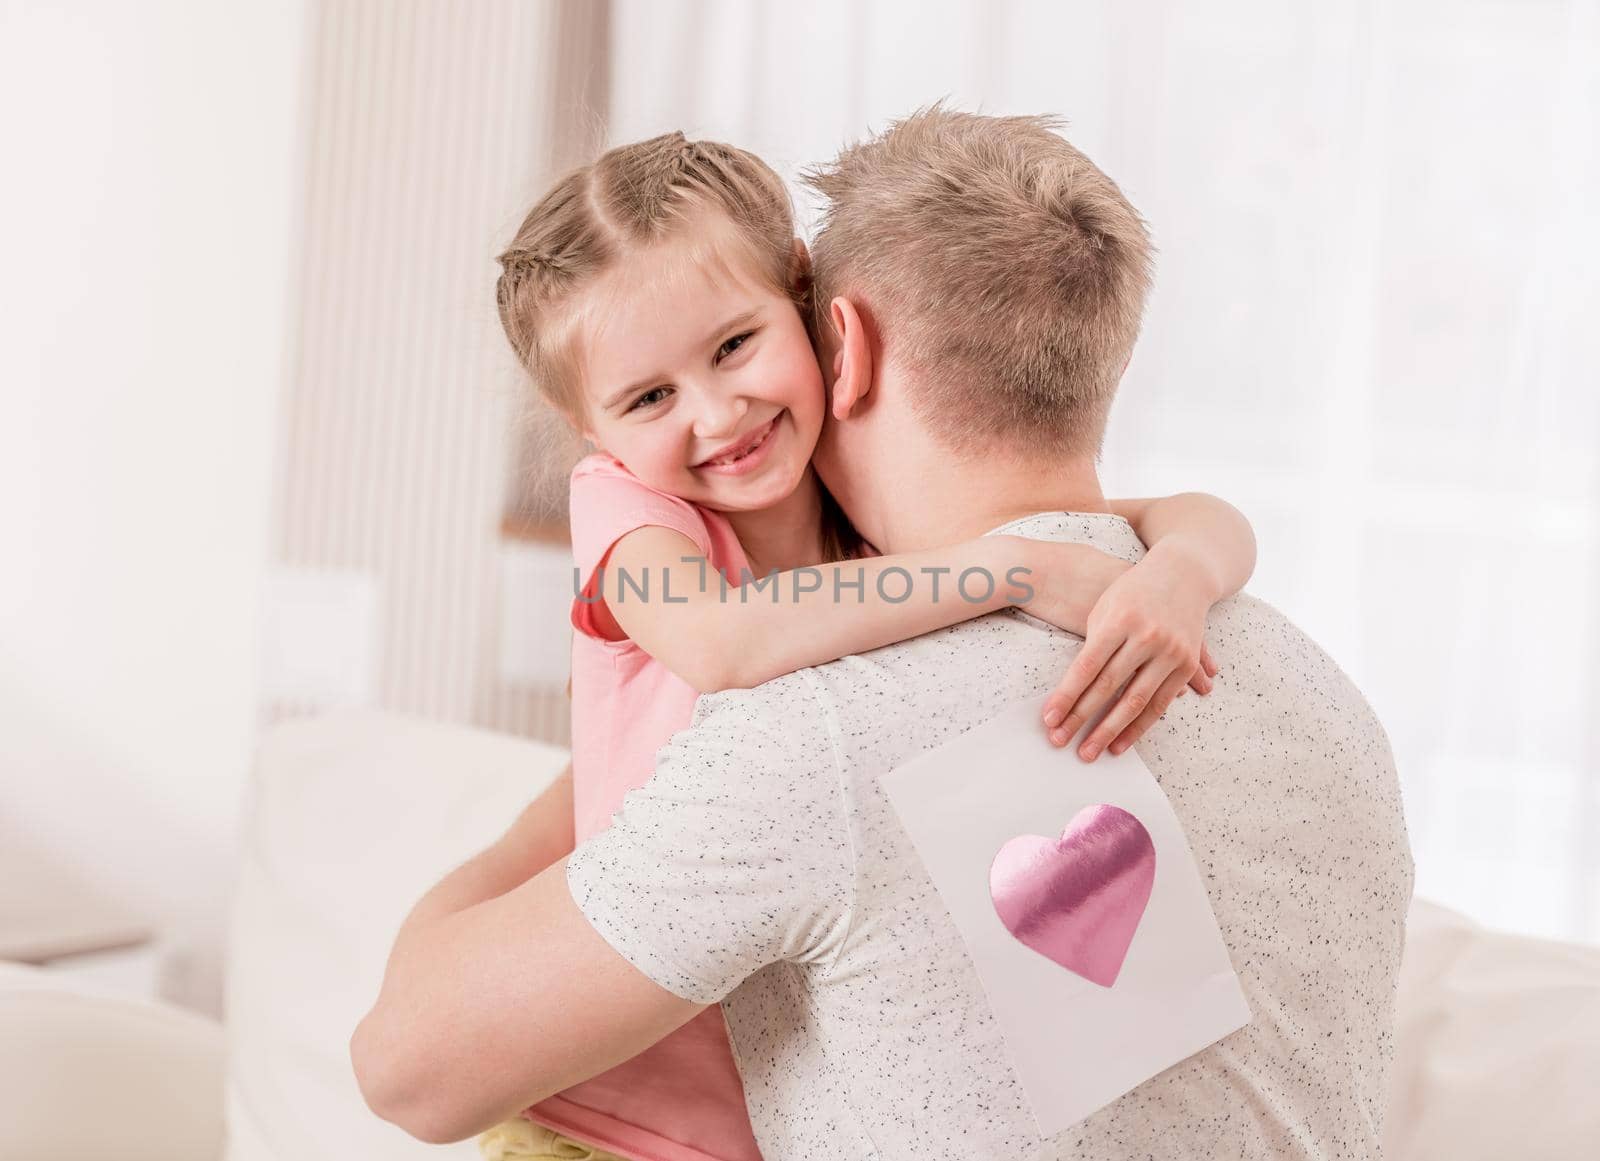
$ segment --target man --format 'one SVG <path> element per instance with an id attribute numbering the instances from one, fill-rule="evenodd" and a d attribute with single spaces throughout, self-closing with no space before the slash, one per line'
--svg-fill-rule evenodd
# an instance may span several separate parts
<path id="1" fill-rule="evenodd" d="M 520 886 L 515 841 L 473 872 L 503 893 L 434 924 L 428 945 L 398 946 L 384 994 L 351 1043 L 363 1091 L 376 1111 L 427 1141 L 459 1140 L 634 1054 L 712 1003 L 722 1002 L 757 1138 L 768 1161 L 842 1154 L 891 1158 L 1377 1156 L 1392 1046 L 1391 1013 L 1412 873 L 1390 748 L 1368 705 L 1331 659 L 1275 610 L 1242 594 L 1212 609 L 1206 639 L 1224 674 L 1209 697 L 1177 700 L 1136 745 L 1183 824 L 1254 1017 L 1248 1026 L 1162 1073 L 1064 1133 L 1041 1140 L 975 970 L 952 920 L 878 784 L 881 775 L 989 720 L 1013 701 L 1046 693 L 1083 642 L 1013 610 L 748 689 L 708 696 L 607 831 Z M 932 108 L 849 150 L 813 181 L 830 202 L 814 251 L 817 311 L 831 415 L 815 460 L 829 488 L 869 542 L 895 553 L 991 532 L 1080 541 L 1133 561 L 1144 551 L 1127 522 L 1109 513 L 1094 470 L 1113 393 L 1136 336 L 1149 274 L 1144 226 L 1113 183 L 1039 119 L 980 117 Z M 539 956 L 516 956 L 505 932 L 538 929 Z M 1125 677 L 1111 660 L 1100 701 Z"/>

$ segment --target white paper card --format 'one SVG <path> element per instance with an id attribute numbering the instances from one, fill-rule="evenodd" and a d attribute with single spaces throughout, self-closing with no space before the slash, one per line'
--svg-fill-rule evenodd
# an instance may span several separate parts
<path id="1" fill-rule="evenodd" d="M 1249 1022 L 1250 1013 L 1222 939 L 1194 858 L 1166 796 L 1133 749 L 1085 764 L 1072 748 L 1051 747 L 1040 723 L 1042 696 L 1014 704 L 989 722 L 883 776 L 882 784 L 974 960 L 1042 1136 L 1057 1134 L 1150 1078 Z M 1055 840 L 1083 808 L 1102 803 L 1122 808 L 1142 823 L 1155 849 L 1155 872 L 1146 907 L 1111 987 L 1094 983 L 1019 941 L 1001 920 L 990 892 L 990 869 L 1001 847 L 1017 836 L 1036 835 Z"/>

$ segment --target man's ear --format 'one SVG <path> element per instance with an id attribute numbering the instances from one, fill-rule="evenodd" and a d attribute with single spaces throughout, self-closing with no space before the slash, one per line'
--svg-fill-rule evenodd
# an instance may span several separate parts
<path id="1" fill-rule="evenodd" d="M 862 316 L 850 299 L 836 296 L 829 306 L 830 322 L 838 340 L 833 359 L 832 414 L 837 421 L 847 418 L 855 408 L 863 405 L 872 388 L 874 370 L 872 348 Z"/>

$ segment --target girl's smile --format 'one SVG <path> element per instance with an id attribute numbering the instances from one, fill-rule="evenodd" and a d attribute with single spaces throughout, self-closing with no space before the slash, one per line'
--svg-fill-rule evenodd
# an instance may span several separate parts
<path id="1" fill-rule="evenodd" d="M 734 442 L 727 448 L 695 466 L 700 470 L 728 476 L 745 475 L 757 470 L 770 459 L 769 453 L 777 439 L 779 425 L 786 412 L 781 411 L 773 418 Z"/>

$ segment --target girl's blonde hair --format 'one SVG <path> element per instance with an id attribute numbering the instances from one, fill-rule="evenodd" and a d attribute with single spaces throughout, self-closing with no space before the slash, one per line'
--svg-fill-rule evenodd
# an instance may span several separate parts
<path id="1" fill-rule="evenodd" d="M 562 178 L 528 212 L 509 247 L 497 258 L 503 270 L 497 282 L 497 305 L 502 326 L 520 364 L 528 371 L 541 397 L 575 422 L 583 413 L 578 367 L 581 318 L 576 307 L 581 292 L 631 250 L 647 247 L 668 238 L 687 221 L 710 210 L 733 228 L 745 266 L 807 313 L 806 274 L 796 262 L 792 204 L 783 180 L 755 155 L 724 143 L 688 140 L 680 131 L 612 149 Z"/>

